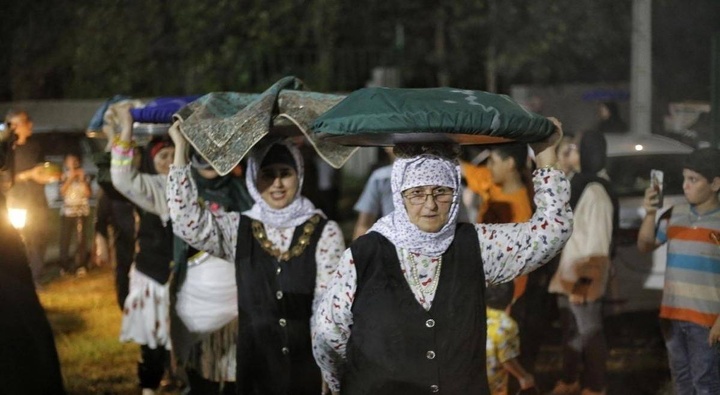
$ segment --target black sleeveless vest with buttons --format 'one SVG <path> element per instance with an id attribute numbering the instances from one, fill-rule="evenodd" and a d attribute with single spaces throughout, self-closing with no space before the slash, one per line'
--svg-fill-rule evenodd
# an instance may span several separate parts
<path id="1" fill-rule="evenodd" d="M 139 222 L 137 237 L 138 251 L 135 257 L 135 269 L 152 278 L 160 284 L 164 284 L 168 281 L 171 270 L 171 263 L 173 256 L 173 237 L 172 225 L 170 221 L 163 223 L 162 219 L 157 215 L 138 208 Z"/>
<path id="2" fill-rule="evenodd" d="M 469 224 L 458 224 L 453 242 L 443 255 L 440 279 L 431 309 L 427 311 L 417 302 L 402 272 L 395 246 L 380 233 L 372 232 L 356 240 L 351 247 L 357 274 L 357 289 L 352 309 L 354 323 L 347 347 L 347 365 L 341 381 L 343 395 L 370 394 L 489 394 L 486 370 L 486 314 L 484 298 L 485 278 L 475 228 Z"/>
<path id="3" fill-rule="evenodd" d="M 302 395 L 306 394 L 317 395 L 321 389 L 321 375 L 312 355 L 310 322 L 316 278 L 316 248 L 327 220 L 321 219 L 310 238 L 310 242 L 301 255 L 281 263 L 263 249 L 253 235 L 251 225 L 252 219 L 242 216 L 240 221 L 236 255 L 236 277 L 238 293 L 239 325 L 237 356 L 237 386 L 239 394 L 279 395 L 283 394 Z M 291 246 L 295 246 L 307 222 L 295 228 Z"/>

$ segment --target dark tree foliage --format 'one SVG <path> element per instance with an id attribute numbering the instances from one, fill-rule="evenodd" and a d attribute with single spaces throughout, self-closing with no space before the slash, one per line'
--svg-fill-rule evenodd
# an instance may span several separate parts
<path id="1" fill-rule="evenodd" d="M 507 90 L 511 84 L 628 81 L 630 69 L 631 0 L 425 0 L 403 1 L 373 0 L 227 0 L 205 1 L 179 0 L 43 0 L 21 1 L 0 0 L 5 23 L 0 25 L 0 47 L 5 55 L 0 60 L 0 100 L 106 97 L 119 93 L 140 97 L 224 91 L 260 91 L 283 75 L 293 74 L 305 80 L 312 89 L 327 91 L 348 91 L 364 86 L 375 66 L 392 66 L 401 69 L 404 87 L 427 87 L 445 83 L 463 88 Z M 698 54 L 691 44 L 699 39 L 692 28 L 695 21 L 668 18 L 669 12 L 681 15 L 688 6 L 681 0 L 656 0 L 655 21 L 686 30 L 685 39 L 675 41 L 683 48 L 659 47 L 662 51 L 678 51 L 683 59 L 709 59 L 709 53 Z M 694 8 L 709 9 L 700 20 L 707 26 L 702 32 L 719 29 L 718 7 L 710 0 L 693 0 Z M 655 36 L 663 40 L 662 27 L 654 26 Z M 708 89 L 693 88 L 701 99 Z M 688 12 L 688 19 L 698 16 Z"/>

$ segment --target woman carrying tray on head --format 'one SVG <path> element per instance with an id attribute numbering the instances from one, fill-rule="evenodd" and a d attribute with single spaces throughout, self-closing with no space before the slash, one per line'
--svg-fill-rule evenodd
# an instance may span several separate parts
<path id="1" fill-rule="evenodd" d="M 169 358 L 170 343 L 169 334 L 169 301 L 168 282 L 173 251 L 173 233 L 169 223 L 165 190 L 168 168 L 173 158 L 174 148 L 169 140 L 160 138 L 151 140 L 143 154 L 140 173 L 132 165 L 134 155 L 133 130 L 133 118 L 127 107 L 118 111 L 121 128 L 120 135 L 114 140 L 112 148 L 111 174 L 113 186 L 136 205 L 140 220 L 137 235 L 138 247 L 129 276 L 129 292 L 124 301 L 123 317 L 120 341 L 131 341 L 141 345 L 141 358 L 138 364 L 138 375 L 143 394 L 153 394 L 160 384 Z"/>
<path id="2" fill-rule="evenodd" d="M 438 145 L 395 147 L 397 159 L 393 165 L 391 183 L 396 210 L 376 223 L 367 234 L 357 239 L 341 258 L 336 274 L 319 305 L 313 321 L 313 352 L 333 393 L 350 394 L 413 394 L 437 392 L 447 394 L 489 394 L 485 361 L 486 327 L 484 287 L 509 281 L 538 267 L 560 251 L 572 229 L 572 214 L 569 208 L 569 185 L 562 172 L 553 168 L 556 161 L 555 146 L 562 134 L 559 122 L 553 120 L 557 129 L 547 140 L 533 145 L 538 167 L 533 176 L 537 210 L 529 222 L 505 224 L 456 224 L 459 200 L 457 192 L 460 186 L 459 173 L 453 147 Z"/>
<path id="3" fill-rule="evenodd" d="M 188 144 L 175 123 L 170 132 L 177 146 L 174 164 L 171 168 L 167 188 L 168 203 L 175 233 L 194 247 L 235 262 L 238 293 L 239 323 L 236 383 L 240 394 L 316 394 L 320 391 L 322 380 L 311 350 L 310 320 L 317 304 L 335 270 L 339 258 L 345 247 L 341 231 L 337 223 L 330 221 L 305 198 L 300 194 L 303 178 L 303 163 L 298 149 L 287 141 L 267 142 L 252 151 L 248 160 L 246 177 L 248 190 L 255 201 L 253 208 L 243 214 L 219 211 L 213 213 L 198 204 L 196 187 L 190 176 L 186 153 Z"/>

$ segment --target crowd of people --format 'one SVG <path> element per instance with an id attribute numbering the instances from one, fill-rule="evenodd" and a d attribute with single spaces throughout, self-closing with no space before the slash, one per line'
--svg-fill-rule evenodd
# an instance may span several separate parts
<path id="1" fill-rule="evenodd" d="M 477 394 L 541 393 L 535 379 L 537 356 L 556 309 L 562 329 L 562 370 L 560 380 L 544 393 L 555 395 L 606 395 L 608 350 L 603 329 L 602 302 L 610 271 L 614 232 L 618 227 L 618 201 L 605 168 L 606 144 L 602 129 L 565 136 L 558 120 L 551 136 L 534 144 L 504 143 L 467 151 L 451 143 L 398 144 L 387 152 L 391 163 L 374 171 L 354 208 L 359 214 L 352 235 L 345 236 L 332 209 L 303 195 L 307 163 L 299 147 L 290 140 L 269 136 L 253 147 L 246 160 L 228 175 L 219 175 L 188 142 L 177 121 L 166 136 L 153 139 L 143 147 L 136 147 L 130 105 L 111 106 L 120 131 L 97 162 L 103 197 L 99 203 L 97 231 L 107 238 L 114 235 L 117 296 L 122 315 L 120 340 L 139 344 L 138 383 L 144 395 L 156 393 L 164 377 L 178 378 L 190 394 L 414 394 L 418 393 Z M 646 214 L 638 239 L 638 248 L 646 253 L 668 243 L 668 270 L 660 313 L 676 394 L 720 394 L 720 282 L 717 268 L 720 263 L 720 151 L 705 147 L 690 154 L 683 170 L 686 204 L 673 206 L 657 220 L 657 191 L 649 186 L 643 203 Z M 3 156 L 15 175 L 7 199 L 22 194 L 27 205 L 45 206 L 43 187 L 48 175 L 37 170 L 41 152 L 32 146 L 32 125 L 27 112 L 10 112 L 5 120 L 16 137 L 7 141 Z M 61 269 L 73 273 L 84 264 L 69 258 L 69 237 L 75 232 L 80 242 L 89 209 L 90 186 L 76 154 L 66 155 L 61 180 Z M 17 272 L 31 292 L 43 266 L 42 210 L 31 210 L 23 233 L 24 253 L 6 254 L 18 262 L 3 265 L 0 279 Z M 27 294 L 44 332 L 35 348 L 46 350 L 48 369 L 58 376 L 53 388 L 26 393 L 63 393 L 57 357 L 39 301 Z M 19 246 L 19 240 L 1 209 L 4 247 Z M 11 383 L 4 369 L 19 357 L 1 351 L 0 386 Z M 0 308 L 9 315 L 21 313 L 8 308 L 5 298 Z M 11 336 L 24 337 L 17 326 Z"/>

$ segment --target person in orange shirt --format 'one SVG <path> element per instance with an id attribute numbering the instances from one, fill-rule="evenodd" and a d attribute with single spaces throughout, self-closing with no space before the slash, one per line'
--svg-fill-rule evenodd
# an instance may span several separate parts
<path id="1" fill-rule="evenodd" d="M 509 143 L 491 146 L 486 164 L 481 167 L 468 162 L 461 162 L 461 167 L 468 189 L 479 195 L 480 201 L 476 221 L 480 223 L 500 223 L 523 222 L 531 218 L 535 207 L 532 200 L 531 168 L 526 144 Z M 515 290 L 510 314 L 518 323 L 521 344 L 520 363 L 532 373 L 542 339 L 542 335 L 549 326 L 546 306 L 552 306 L 553 300 L 547 291 L 547 285 L 554 270 L 541 268 L 530 274 L 516 278 L 514 282 Z"/>
<path id="2" fill-rule="evenodd" d="M 528 221 L 532 217 L 533 207 L 531 198 L 530 171 L 528 164 L 528 149 L 526 144 L 512 143 L 493 146 L 485 166 L 477 166 L 467 162 L 461 162 L 462 171 L 469 189 L 481 197 L 476 222 L 481 223 L 507 223 Z M 527 276 L 521 276 L 515 280 L 515 291 L 513 301 L 517 300 L 526 290 Z"/>

